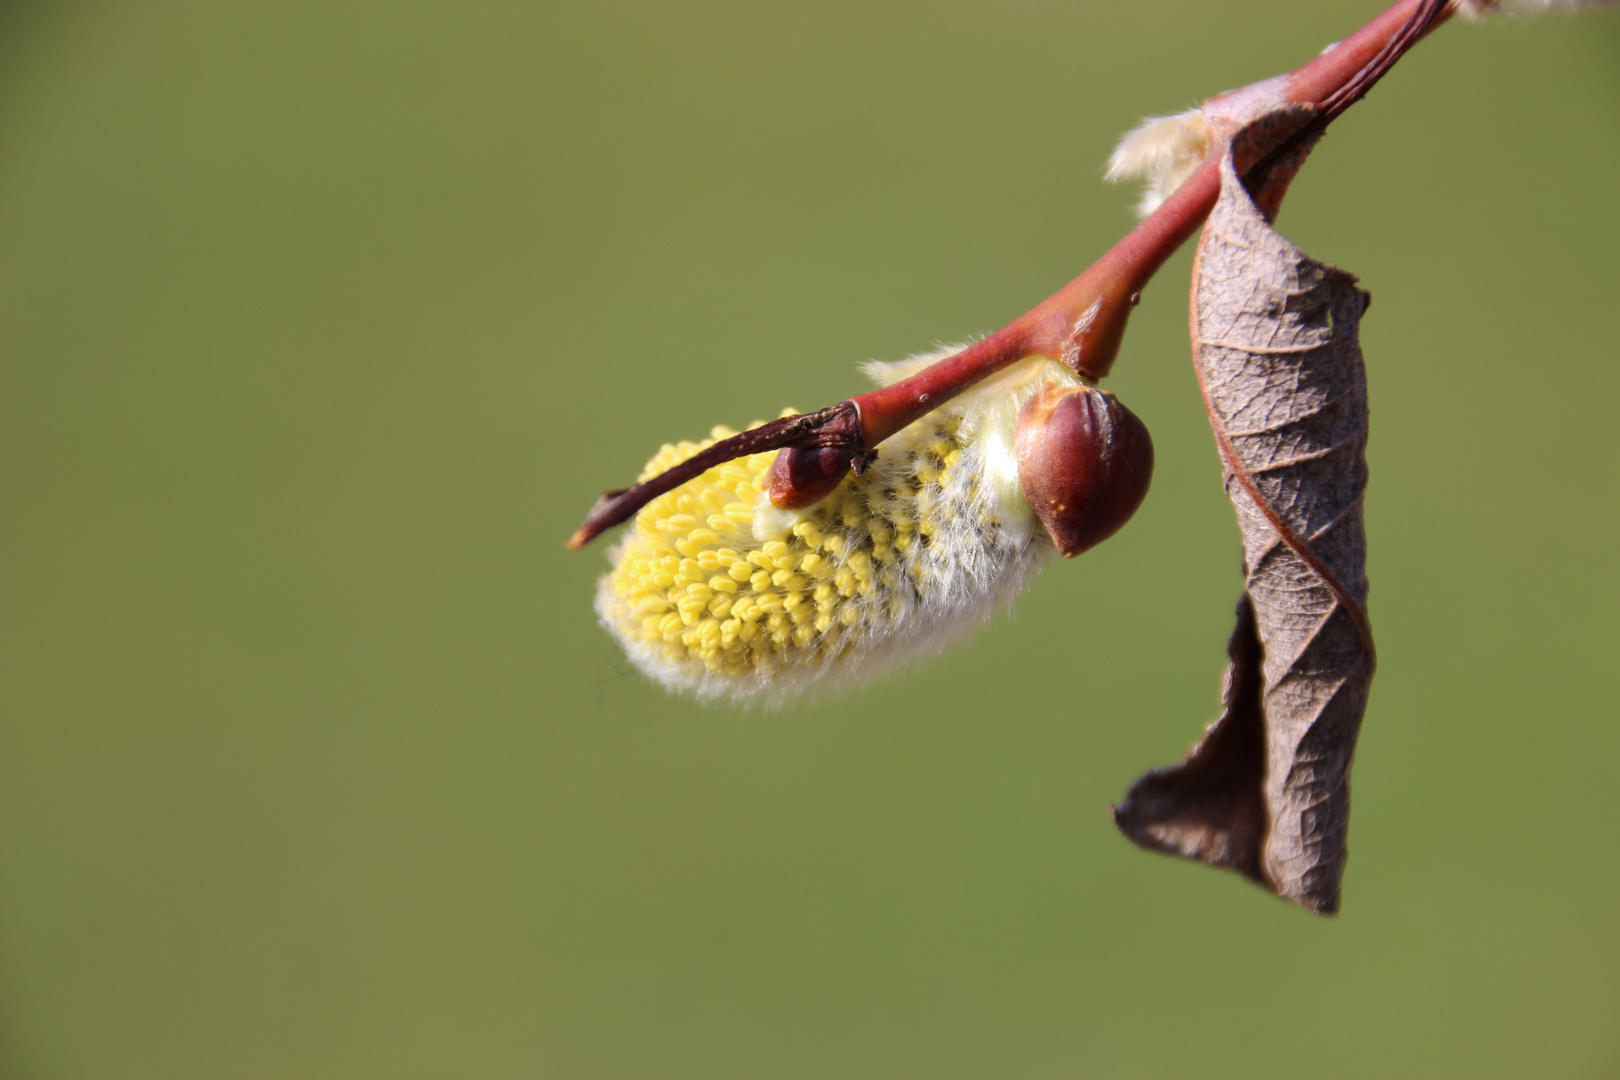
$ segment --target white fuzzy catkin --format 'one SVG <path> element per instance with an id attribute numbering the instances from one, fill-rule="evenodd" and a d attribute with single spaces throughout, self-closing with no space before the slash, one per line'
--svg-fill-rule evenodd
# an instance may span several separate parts
<path id="1" fill-rule="evenodd" d="M 1552 10 L 1574 11 L 1580 9 L 1618 6 L 1619 0 L 1453 0 L 1453 8 L 1466 19 L 1478 19 L 1501 13 L 1528 15 L 1537 14 Z"/>
<path id="2" fill-rule="evenodd" d="M 1113 182 L 1141 178 L 1147 180 L 1147 187 L 1136 209 L 1144 217 L 1151 213 L 1200 167 L 1210 150 L 1210 127 L 1202 109 L 1196 108 L 1171 116 L 1147 118 L 1123 136 L 1109 159 L 1105 177 Z"/>
<path id="3" fill-rule="evenodd" d="M 876 462 L 812 507 L 797 511 L 776 510 L 762 491 L 774 452 L 725 463 L 648 504 L 609 555 L 614 567 L 598 585 L 597 614 L 639 670 L 672 691 L 774 707 L 806 691 L 842 689 L 917 658 L 931 656 L 1006 606 L 1056 550 L 1021 493 L 1014 448 L 1017 410 L 1045 381 L 1073 385 L 1080 381 L 1068 367 L 1043 358 L 1026 359 L 942 405 L 880 445 Z M 868 364 L 866 372 L 888 385 L 957 350 L 953 348 L 904 362 Z M 644 477 L 692 455 L 708 442 L 666 446 L 650 463 Z M 717 428 L 710 441 L 731 434 Z"/>

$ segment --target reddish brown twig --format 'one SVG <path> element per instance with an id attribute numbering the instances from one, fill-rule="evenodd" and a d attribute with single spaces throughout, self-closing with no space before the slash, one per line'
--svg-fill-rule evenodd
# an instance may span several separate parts
<path id="1" fill-rule="evenodd" d="M 850 467 L 859 474 L 874 455 L 862 444 L 857 412 L 852 402 L 846 401 L 816 412 L 780 418 L 717 442 L 666 471 L 626 489 L 602 493 L 585 520 L 566 543 L 571 550 L 579 550 L 606 529 L 629 519 L 642 505 L 727 461 L 769 450 L 785 448 L 839 448 L 851 455 Z"/>
<path id="2" fill-rule="evenodd" d="M 643 504 L 727 460 L 778 447 L 787 455 L 836 448 L 845 467 L 860 472 L 881 442 L 959 393 L 1021 359 L 1038 355 L 1066 363 L 1093 381 L 1107 376 L 1116 358 L 1130 312 L 1156 271 L 1202 224 L 1218 198 L 1221 145 L 1215 145 L 1204 164 L 1177 191 L 1092 266 L 1045 301 L 995 333 L 908 378 L 813 413 L 785 418 L 720 442 L 665 473 L 626 489 L 604 493 L 567 545 L 576 550 L 608 528 L 630 518 Z M 1420 39 L 1452 14 L 1448 0 L 1399 0 L 1357 32 L 1292 72 L 1210 98 L 1204 111 L 1220 144 L 1245 122 L 1280 106 L 1296 103 L 1314 111 L 1307 124 L 1279 129 L 1279 142 L 1245 172 L 1267 169 L 1303 142 L 1312 139 L 1368 91 Z M 772 484 L 771 497 L 778 505 L 801 505 L 812 492 L 793 492 L 781 481 Z M 818 465 L 819 487 L 836 485 L 836 458 L 833 470 Z M 775 472 L 779 478 L 802 473 L 785 457 Z"/>

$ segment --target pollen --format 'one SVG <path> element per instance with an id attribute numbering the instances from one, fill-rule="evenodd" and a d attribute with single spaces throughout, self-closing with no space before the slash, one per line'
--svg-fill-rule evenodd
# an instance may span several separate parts
<path id="1" fill-rule="evenodd" d="M 985 449 L 1010 438 L 1018 407 L 1043 380 L 1076 381 L 1066 367 L 1035 358 L 928 414 L 878 448 L 878 460 L 859 477 L 851 475 L 821 502 L 800 511 L 773 511 L 762 493 L 774 450 L 726 462 L 646 504 L 610 554 L 614 567 L 599 586 L 597 608 L 604 624 L 643 672 L 674 690 L 777 704 L 814 685 L 842 685 L 937 649 L 1009 602 L 1053 549 L 1012 481 L 991 474 L 1007 456 Z M 649 461 L 640 478 L 654 476 L 734 432 L 716 426 L 707 440 L 666 445 Z M 934 359 L 868 367 L 882 381 L 896 381 Z"/>

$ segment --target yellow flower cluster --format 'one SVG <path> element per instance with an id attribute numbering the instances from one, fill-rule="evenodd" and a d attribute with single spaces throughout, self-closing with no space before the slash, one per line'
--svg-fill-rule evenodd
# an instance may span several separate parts
<path id="1" fill-rule="evenodd" d="M 1019 493 L 1012 447 L 1016 407 L 1055 366 L 1042 361 L 985 394 L 970 394 L 931 413 L 880 446 L 878 460 L 859 477 L 851 475 L 828 497 L 803 511 L 778 511 L 762 494 L 774 451 L 726 462 L 646 504 L 610 555 L 614 566 L 598 587 L 597 612 L 639 669 L 673 689 L 778 701 L 829 676 L 841 682 L 935 650 L 1006 602 L 1052 549 Z M 706 441 L 665 445 L 648 463 L 640 479 L 657 475 L 734 432 L 717 426 Z M 880 377 L 893 378 L 916 367 L 912 364 L 875 367 Z"/>
<path id="2" fill-rule="evenodd" d="M 888 610 L 873 613 L 898 619 L 904 612 L 907 592 L 926 593 L 926 562 L 905 557 L 917 545 L 927 545 L 935 529 L 927 514 L 927 487 L 943 487 L 963 448 L 954 438 L 959 424 L 951 417 L 926 444 L 913 449 L 917 467 L 906 471 L 915 483 L 879 492 L 854 476 L 791 524 L 782 538 L 757 542 L 753 526 L 766 472 L 775 451 L 731 461 L 652 501 L 639 514 L 608 581 L 615 602 L 608 606 L 619 636 L 656 648 L 666 663 L 698 662 L 709 673 L 736 676 L 785 663 L 814 665 L 847 652 L 861 635 L 857 628 L 878 595 Z M 641 479 L 656 475 L 734 432 L 717 426 L 705 442 L 664 446 L 648 464 Z"/>

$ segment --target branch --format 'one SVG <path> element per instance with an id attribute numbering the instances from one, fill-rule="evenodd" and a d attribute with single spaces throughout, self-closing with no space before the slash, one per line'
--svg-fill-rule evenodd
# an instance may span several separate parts
<path id="1" fill-rule="evenodd" d="M 847 471 L 861 472 L 881 442 L 966 389 L 1018 361 L 1035 355 L 1061 361 L 1089 380 L 1105 378 L 1116 358 L 1130 312 L 1155 272 L 1200 227 L 1213 207 L 1220 189 L 1219 165 L 1227 139 L 1248 121 L 1286 105 L 1303 106 L 1312 113 L 1303 125 L 1279 129 L 1275 145 L 1260 148 L 1259 159 L 1243 167 L 1245 175 L 1269 170 L 1318 137 L 1325 127 L 1361 98 L 1419 40 L 1453 13 L 1449 0 L 1400 0 L 1354 34 L 1292 72 L 1211 98 L 1202 109 L 1214 138 L 1205 162 L 1168 199 L 1087 270 L 1042 303 L 992 335 L 902 381 L 812 413 L 787 417 L 717 443 L 667 472 L 626 489 L 603 493 L 567 546 L 577 550 L 608 528 L 629 519 L 645 503 L 730 459 L 780 447 L 768 496 L 779 508 L 806 506 L 831 492 Z"/>

